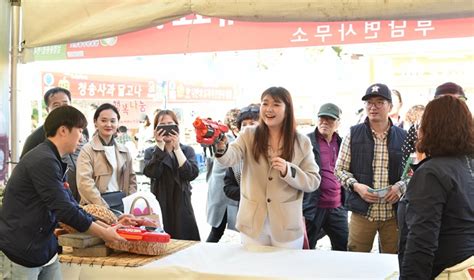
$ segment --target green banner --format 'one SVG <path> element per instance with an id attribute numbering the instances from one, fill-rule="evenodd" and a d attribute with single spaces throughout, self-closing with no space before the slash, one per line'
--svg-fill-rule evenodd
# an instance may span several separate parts
<path id="1" fill-rule="evenodd" d="M 61 44 L 63 45 L 57 45 L 41 47 L 34 48 L 34 59 L 35 61 L 46 60 L 63 60 L 67 59 L 66 54 L 66 44 Z"/>

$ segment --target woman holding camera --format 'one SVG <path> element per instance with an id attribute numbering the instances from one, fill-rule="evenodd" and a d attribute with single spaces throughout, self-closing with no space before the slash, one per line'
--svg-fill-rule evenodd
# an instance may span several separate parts
<path id="1" fill-rule="evenodd" d="M 180 144 L 179 137 L 178 121 L 175 113 L 170 110 L 162 110 L 156 116 L 154 120 L 154 137 L 156 141 L 156 146 L 145 149 L 145 163 L 144 174 L 152 180 L 151 190 L 155 195 L 160 204 L 162 212 L 164 228 L 174 239 L 193 240 L 200 240 L 200 237 L 191 201 L 191 182 L 198 176 L 199 170 L 194 151 L 192 147 Z"/>
<path id="2" fill-rule="evenodd" d="M 76 175 L 78 190 L 81 197 L 81 204 L 96 204 L 114 208 L 123 211 L 123 204 L 121 204 L 121 196 L 129 195 L 136 191 L 136 177 L 132 167 L 132 158 L 128 150 L 124 145 L 117 143 L 114 139 L 120 119 L 120 115 L 117 108 L 113 105 L 108 103 L 104 103 L 97 108 L 93 118 L 96 132 L 89 143 L 82 148 L 77 160 L 77 173 Z M 107 202 L 105 193 L 119 195 L 118 198 L 113 198 Z M 111 201 L 120 203 L 120 205 L 110 205 Z M 119 190 L 122 194 L 118 194 Z"/>

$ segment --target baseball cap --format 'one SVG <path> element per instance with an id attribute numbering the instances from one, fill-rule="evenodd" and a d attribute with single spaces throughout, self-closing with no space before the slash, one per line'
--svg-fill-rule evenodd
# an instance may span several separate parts
<path id="1" fill-rule="evenodd" d="M 321 106 L 318 113 L 318 117 L 324 116 L 328 116 L 335 119 L 339 119 L 342 112 L 340 108 L 334 104 L 330 103 L 328 103 Z"/>
<path id="2" fill-rule="evenodd" d="M 458 94 L 466 98 L 465 94 L 462 87 L 455 83 L 451 82 L 447 82 L 437 87 L 435 93 L 435 97 L 445 94 Z"/>
<path id="3" fill-rule="evenodd" d="M 362 98 L 363 102 L 372 97 L 381 97 L 391 102 L 392 102 L 391 93 L 391 92 L 387 85 L 380 83 L 375 83 L 367 88 L 365 95 Z"/>

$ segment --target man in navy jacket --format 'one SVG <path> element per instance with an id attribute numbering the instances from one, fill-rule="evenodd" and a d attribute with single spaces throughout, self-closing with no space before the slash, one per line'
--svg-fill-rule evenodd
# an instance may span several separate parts
<path id="1" fill-rule="evenodd" d="M 401 147 L 406 135 L 404 130 L 394 125 L 388 115 L 392 107 L 391 92 L 386 84 L 377 83 L 368 87 L 362 99 L 365 103 L 365 108 L 367 115 L 366 120 L 362 123 L 351 127 L 350 132 L 343 140 L 336 165 L 336 175 L 346 190 L 345 207 L 352 212 L 349 225 L 348 251 L 365 252 L 371 252 L 374 238 L 378 232 L 380 240 L 380 253 L 397 253 L 398 236 L 395 209 L 398 201 L 406 186 L 405 181 L 400 180 L 402 172 L 401 167 L 402 152 Z"/>
<path id="2" fill-rule="evenodd" d="M 318 115 L 318 126 L 313 133 L 307 134 L 311 141 L 316 162 L 320 168 L 321 182 L 320 186 L 316 191 L 304 194 L 303 205 L 303 214 L 305 218 L 306 226 L 310 248 L 313 249 L 320 238 L 327 234 L 329 236 L 333 250 L 343 251 L 347 251 L 348 229 L 348 215 L 347 211 L 344 207 L 344 189 L 339 182 L 334 173 L 335 166 L 340 147 L 342 140 L 337 132 L 341 111 L 339 107 L 332 103 L 328 103 L 321 106 Z"/>
<path id="3" fill-rule="evenodd" d="M 66 179 L 67 165 L 61 161 L 61 157 L 65 154 L 74 152 L 82 136 L 82 130 L 87 126 L 87 121 L 81 112 L 70 106 L 63 106 L 52 111 L 48 116 L 44 125 L 47 139 L 23 157 L 13 172 L 7 184 L 2 209 L 0 213 L 0 249 L 12 262 L 12 278 L 41 279 L 61 279 L 61 273 L 57 255 L 57 240 L 53 233 L 58 221 L 68 224 L 81 232 L 86 232 L 98 236 L 107 241 L 125 240 L 117 234 L 115 227 L 103 227 L 93 221 L 92 217 L 80 208 L 67 189 L 68 185 Z"/>

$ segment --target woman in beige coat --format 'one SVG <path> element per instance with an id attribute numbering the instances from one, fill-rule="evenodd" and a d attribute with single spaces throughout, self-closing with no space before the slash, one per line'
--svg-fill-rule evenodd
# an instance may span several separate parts
<path id="1" fill-rule="evenodd" d="M 252 244 L 298 249 L 302 249 L 304 237 L 302 213 L 302 203 L 303 193 L 314 191 L 319 187 L 320 181 L 319 168 L 315 162 L 310 141 L 306 136 L 297 132 L 291 96 L 286 89 L 279 87 L 271 87 L 262 93 L 261 97 L 260 118 L 260 124 L 255 128 L 248 128 L 231 144 L 226 149 L 227 139 L 223 139 L 217 146 L 216 158 L 222 165 L 231 166 L 243 160 L 241 180 L 241 198 L 236 227 L 241 233 L 243 245 Z"/>
<path id="2" fill-rule="evenodd" d="M 132 167 L 132 158 L 127 148 L 123 145 L 115 142 L 114 138 L 120 119 L 120 115 L 117 109 L 114 105 L 107 103 L 103 103 L 96 111 L 94 115 L 94 122 L 97 132 L 87 144 L 82 148 L 77 161 L 77 177 L 78 190 L 81 196 L 81 204 L 96 204 L 109 206 L 100 194 L 109 192 L 121 191 L 128 195 L 136 192 L 136 177 Z"/>

